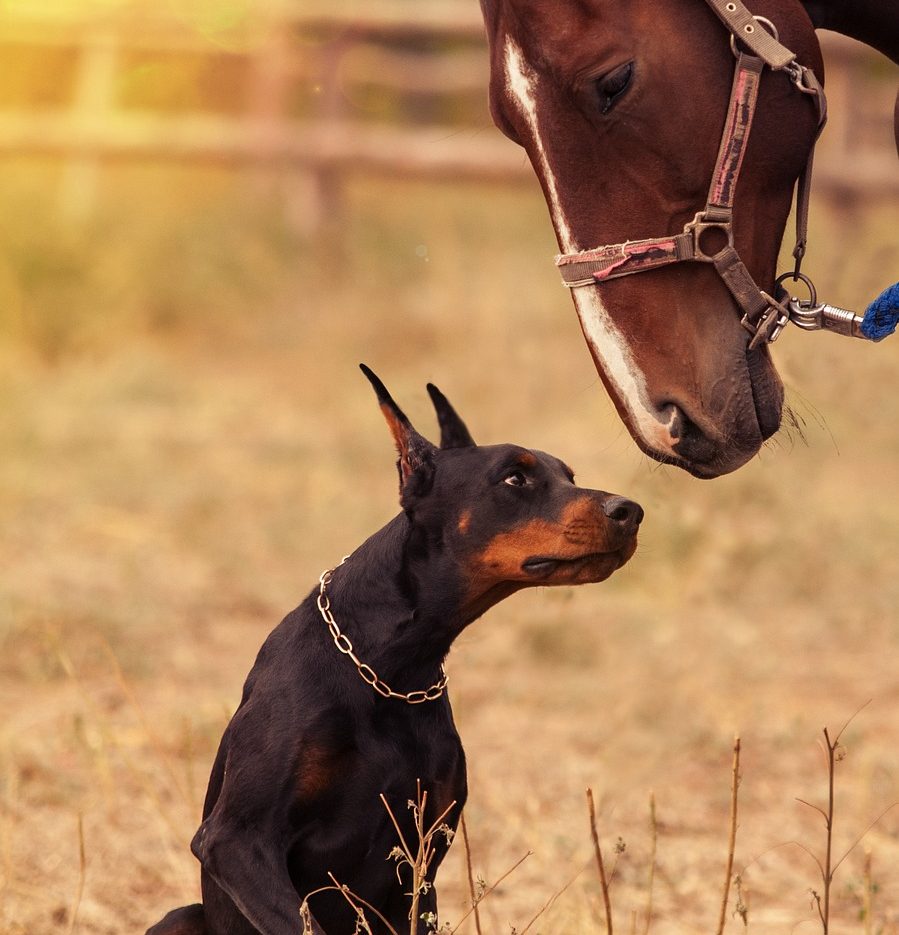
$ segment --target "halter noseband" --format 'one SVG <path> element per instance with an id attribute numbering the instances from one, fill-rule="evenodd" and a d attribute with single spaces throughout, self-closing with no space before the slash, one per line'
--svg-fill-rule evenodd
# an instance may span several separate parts
<path id="1" fill-rule="evenodd" d="M 816 141 L 826 121 L 826 100 L 822 86 L 811 69 L 796 62 L 796 55 L 779 42 L 775 26 L 765 18 L 753 16 L 739 0 L 705 0 L 731 32 L 731 47 L 737 59 L 725 125 L 705 206 L 679 234 L 609 245 L 558 256 L 556 262 L 565 285 L 570 288 L 587 286 L 682 261 L 711 263 L 743 312 L 741 323 L 752 335 L 749 348 L 774 341 L 791 318 L 804 327 L 828 327 L 830 306 L 796 300 L 785 303 L 760 288 L 734 248 L 733 225 L 734 195 L 755 112 L 761 76 L 765 67 L 787 73 L 796 89 L 810 98 L 816 109 L 818 123 Z M 796 188 L 796 234 L 794 270 L 779 277 L 776 285 L 787 277 L 809 283 L 799 272 L 806 245 L 809 197 L 814 148 L 814 142 Z M 752 54 L 738 51 L 737 41 L 746 46 Z"/>

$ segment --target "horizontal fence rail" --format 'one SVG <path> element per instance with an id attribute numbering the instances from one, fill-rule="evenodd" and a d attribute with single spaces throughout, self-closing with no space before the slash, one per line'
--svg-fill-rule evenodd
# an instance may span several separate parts
<path id="1" fill-rule="evenodd" d="M 309 233 L 339 212 L 341 180 L 355 173 L 378 173 L 403 177 L 536 184 L 524 152 L 494 129 L 486 107 L 488 68 L 485 38 L 476 3 L 371 4 L 338 14 L 288 4 L 272 5 L 229 34 L 212 36 L 188 19 L 125 12 L 90 15 L 89 6 L 75 19 L 12 10 L 0 26 L 0 49 L 9 69 L 21 63 L 25 73 L 13 77 L 21 98 L 0 98 L 0 156 L 49 155 L 65 161 L 61 199 L 66 210 L 80 215 L 91 212 L 104 166 L 117 160 L 226 163 L 277 176 L 293 204 L 291 213 Z M 838 198 L 899 198 L 899 177 L 891 121 L 897 70 L 874 53 L 839 37 L 824 37 L 831 119 L 821 144 L 815 179 L 815 191 Z M 42 71 L 27 64 L 52 60 L 59 79 L 50 87 L 40 87 Z M 179 68 L 185 91 L 179 96 Z M 168 89 L 161 99 L 156 84 Z"/>

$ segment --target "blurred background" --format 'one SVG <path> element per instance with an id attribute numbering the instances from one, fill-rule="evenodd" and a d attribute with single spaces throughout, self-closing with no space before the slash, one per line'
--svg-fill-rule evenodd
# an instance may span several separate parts
<path id="1" fill-rule="evenodd" d="M 899 497 L 899 338 L 876 345 L 788 329 L 774 349 L 794 416 L 758 458 L 735 475 L 704 483 L 646 461 L 629 439 L 597 379 L 569 300 L 551 265 L 556 246 L 538 185 L 523 152 L 495 131 L 486 110 L 487 58 L 476 0 L 298 0 L 2 0 L 0 18 L 0 932 L 140 932 L 170 908 L 198 899 L 198 868 L 189 851 L 213 754 L 257 649 L 270 628 L 310 590 L 317 576 L 397 511 L 392 445 L 358 361 L 370 363 L 425 435 L 437 431 L 424 387 L 432 379 L 452 398 L 480 442 L 514 441 L 563 455 L 585 484 L 634 496 L 648 510 L 638 556 L 609 582 L 591 589 L 530 591 L 506 602 L 462 637 L 449 659 L 453 704 L 470 763 L 469 827 L 475 870 L 490 884 L 528 850 L 534 853 L 483 904 L 484 932 L 520 931 L 564 887 L 530 932 L 604 932 L 583 793 L 594 787 L 602 842 L 617 864 L 612 896 L 618 928 L 644 931 L 652 846 L 649 794 L 658 802 L 652 933 L 709 932 L 717 919 L 724 879 L 733 734 L 744 738 L 737 863 L 751 932 L 816 931 L 810 890 L 823 891 L 812 854 L 824 856 L 823 821 L 795 797 L 824 805 L 828 780 L 817 740 L 870 700 L 842 736 L 834 852 L 840 857 L 899 796 Z M 898 277 L 899 174 L 890 126 L 898 71 L 881 56 L 825 35 L 831 120 L 818 153 L 807 269 L 828 301 L 858 309 Z M 833 911 L 845 932 L 899 932 L 899 809 L 882 818 L 839 868 Z M 459 844 L 440 871 L 442 918 L 457 922 L 468 891 Z"/>

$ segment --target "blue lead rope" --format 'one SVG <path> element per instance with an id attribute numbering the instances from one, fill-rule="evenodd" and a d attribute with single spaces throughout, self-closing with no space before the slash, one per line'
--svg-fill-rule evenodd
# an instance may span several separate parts
<path id="1" fill-rule="evenodd" d="M 867 338 L 873 341 L 879 341 L 893 333 L 899 322 L 899 283 L 895 283 L 882 292 L 868 307 L 865 312 L 859 330 Z"/>

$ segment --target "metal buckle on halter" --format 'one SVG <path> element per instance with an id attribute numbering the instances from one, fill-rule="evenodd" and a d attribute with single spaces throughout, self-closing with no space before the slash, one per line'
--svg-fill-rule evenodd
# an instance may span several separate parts
<path id="1" fill-rule="evenodd" d="M 762 289 L 758 291 L 767 303 L 767 307 L 756 320 L 750 320 L 749 313 L 745 313 L 741 319 L 741 325 L 753 335 L 748 348 L 753 351 L 760 343 L 774 343 L 791 319 L 790 310 Z"/>
<path id="2" fill-rule="evenodd" d="M 753 15 L 753 19 L 760 24 L 766 27 L 775 40 L 779 40 L 779 34 L 777 28 L 771 20 L 765 17 L 757 15 Z M 740 53 L 737 43 L 739 38 L 731 31 L 730 40 L 730 46 L 734 57 L 738 57 Z M 754 33 L 755 27 L 751 24 L 747 24 L 744 28 L 744 32 L 748 34 Z M 734 10 L 728 9 L 728 12 L 734 12 Z"/>
<path id="3" fill-rule="evenodd" d="M 721 216 L 717 218 L 705 210 L 696 213 L 693 220 L 684 226 L 684 233 L 692 234 L 693 254 L 692 259 L 707 262 L 713 262 L 716 256 L 723 250 L 733 246 L 733 232 L 730 211 L 722 212 Z M 701 240 L 704 233 L 710 230 L 722 231 L 726 237 L 726 243 L 713 253 L 708 252 L 701 246 Z"/>

